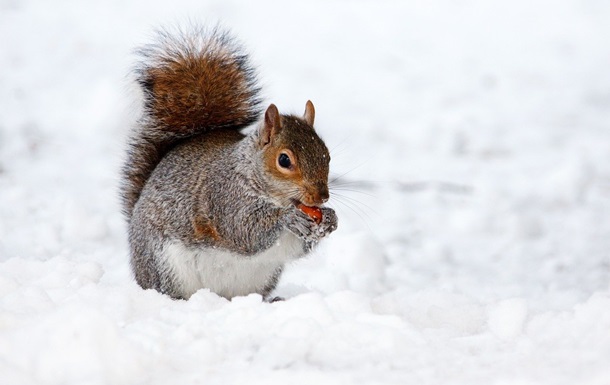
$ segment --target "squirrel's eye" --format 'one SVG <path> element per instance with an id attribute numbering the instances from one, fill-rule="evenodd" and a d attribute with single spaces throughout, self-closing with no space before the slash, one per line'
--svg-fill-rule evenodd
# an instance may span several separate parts
<path id="1" fill-rule="evenodd" d="M 290 158 L 287 154 L 283 153 L 279 154 L 278 163 L 281 167 L 286 168 L 290 168 L 292 164 Z"/>

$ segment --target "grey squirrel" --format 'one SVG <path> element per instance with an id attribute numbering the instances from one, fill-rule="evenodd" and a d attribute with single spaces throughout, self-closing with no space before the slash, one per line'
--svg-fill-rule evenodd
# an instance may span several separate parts
<path id="1" fill-rule="evenodd" d="M 128 221 L 131 264 L 137 282 L 143 289 L 153 288 L 176 299 L 187 299 L 199 289 L 206 288 L 226 298 L 257 292 L 267 299 L 276 285 L 286 263 L 308 253 L 319 241 L 337 228 L 337 216 L 331 208 L 321 206 L 329 199 L 328 180 L 330 155 L 326 146 L 313 128 L 315 113 L 313 103 L 307 101 L 304 116 L 281 115 L 275 105 L 269 105 L 261 119 L 261 100 L 255 74 L 244 51 L 225 30 L 194 28 L 174 34 L 160 31 L 156 42 L 139 49 L 140 59 L 135 74 L 144 96 L 143 115 L 131 132 L 127 158 L 123 168 L 121 194 L 124 213 Z M 320 219 L 310 215 L 312 210 L 320 214 Z M 246 133 L 241 132 L 250 126 L 254 126 Z"/>

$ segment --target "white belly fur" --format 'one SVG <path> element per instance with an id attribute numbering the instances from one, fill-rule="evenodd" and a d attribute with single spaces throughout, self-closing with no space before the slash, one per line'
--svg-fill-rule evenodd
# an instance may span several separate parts
<path id="1" fill-rule="evenodd" d="M 206 288 L 226 298 L 258 292 L 265 288 L 278 268 L 287 262 L 302 255 L 302 241 L 286 230 L 272 247 L 258 254 L 246 257 L 226 250 L 214 248 L 188 247 L 179 241 L 168 242 L 164 248 L 164 255 L 167 266 L 176 278 L 182 290 L 183 297 L 188 298 L 199 289 Z"/>

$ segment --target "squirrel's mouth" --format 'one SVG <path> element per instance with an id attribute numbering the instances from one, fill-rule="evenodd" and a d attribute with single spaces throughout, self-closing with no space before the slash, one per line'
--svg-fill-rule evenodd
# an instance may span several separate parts
<path id="1" fill-rule="evenodd" d="M 298 208 L 302 207 L 302 206 L 314 208 L 319 208 L 322 206 L 319 204 L 314 203 L 310 204 L 307 204 L 297 199 L 292 199 L 291 201 L 294 206 Z"/>
<path id="2" fill-rule="evenodd" d="M 318 224 L 320 224 L 323 218 L 323 213 L 321 209 L 319 207 L 315 206 L 309 206 L 304 204 L 297 200 L 295 200 L 297 209 L 299 210 L 308 216 L 314 221 Z"/>
<path id="3" fill-rule="evenodd" d="M 329 193 L 326 185 L 319 187 L 306 187 L 299 191 L 299 194 L 296 194 L 290 197 L 291 202 L 296 206 L 303 205 L 308 207 L 312 207 L 321 208 L 329 199 Z"/>

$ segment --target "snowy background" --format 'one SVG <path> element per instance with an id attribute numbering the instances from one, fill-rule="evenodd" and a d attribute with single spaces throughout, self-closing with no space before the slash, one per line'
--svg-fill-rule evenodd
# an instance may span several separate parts
<path id="1" fill-rule="evenodd" d="M 183 1 L 72 1 L 0 0 L 0 384 L 35 384 L 577 384 L 610 385 L 610 3 L 603 0 L 543 1 L 295 1 L 291 2 Z M 316 126 L 333 153 L 332 173 L 342 176 L 331 200 L 339 215 L 340 227 L 312 256 L 291 266 L 276 292 L 288 300 L 267 305 L 256 295 L 228 301 L 202 290 L 187 301 L 174 301 L 153 291 L 143 291 L 134 283 L 129 270 L 124 222 L 118 205 L 117 188 L 127 129 L 137 116 L 138 101 L 128 75 L 134 59 L 133 48 L 148 41 L 154 26 L 185 20 L 226 25 L 249 49 L 260 71 L 267 100 L 286 112 L 302 112 L 307 98 L 316 104 Z"/>

